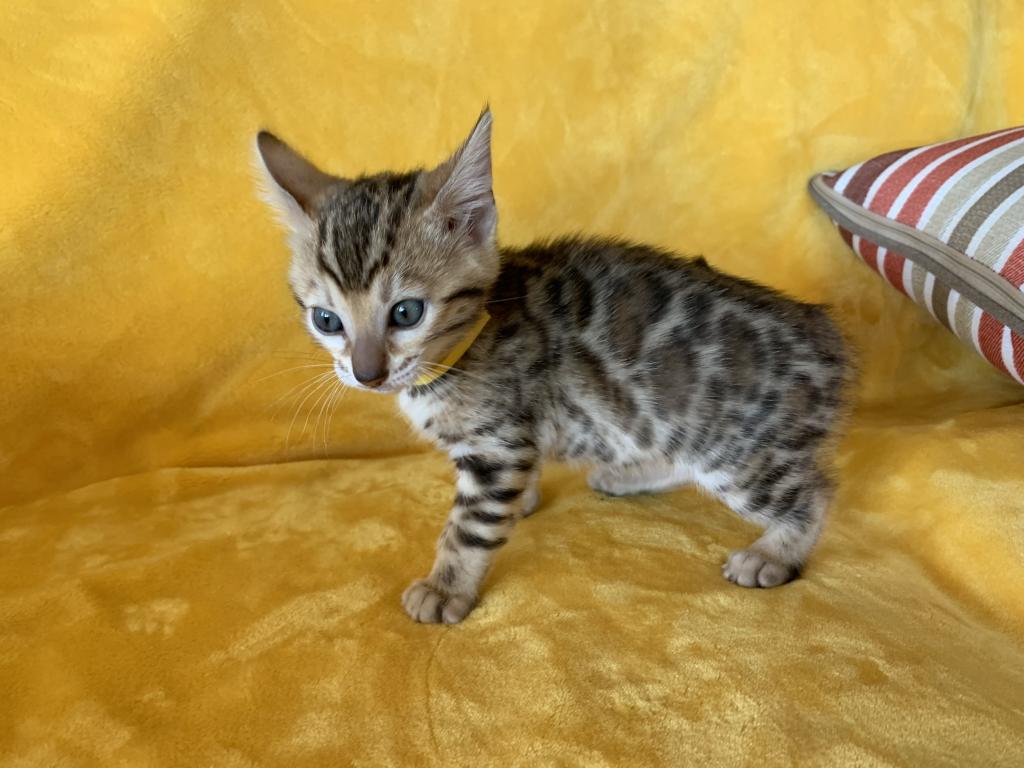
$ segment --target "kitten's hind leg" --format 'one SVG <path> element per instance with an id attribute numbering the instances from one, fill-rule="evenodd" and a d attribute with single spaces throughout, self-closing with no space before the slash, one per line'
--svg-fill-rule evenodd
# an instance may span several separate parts
<path id="1" fill-rule="evenodd" d="M 681 486 L 693 479 L 691 473 L 687 467 L 676 464 L 656 462 L 650 463 L 623 465 L 601 465 L 594 467 L 588 478 L 588 483 L 592 489 L 609 496 L 622 496 L 660 492 Z"/>
<path id="2" fill-rule="evenodd" d="M 766 529 L 762 536 L 748 548 L 731 552 L 722 568 L 724 577 L 739 586 L 769 588 L 789 582 L 798 576 L 819 535 L 831 494 L 824 489 L 816 488 L 800 492 L 786 491 L 784 495 L 795 495 L 798 499 L 793 506 L 778 510 L 758 509 L 753 504 L 736 511 L 744 517 L 762 521 L 768 518 Z"/>
<path id="3" fill-rule="evenodd" d="M 523 518 L 530 516 L 536 511 L 540 504 L 541 500 L 540 487 L 540 469 L 539 465 L 528 476 L 525 489 L 522 495 L 519 516 Z"/>

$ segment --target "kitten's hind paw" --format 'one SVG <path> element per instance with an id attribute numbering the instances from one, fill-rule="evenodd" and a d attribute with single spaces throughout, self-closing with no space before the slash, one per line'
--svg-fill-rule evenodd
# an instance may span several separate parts
<path id="1" fill-rule="evenodd" d="M 781 585 L 795 578 L 798 574 L 798 568 L 777 562 L 754 550 L 749 549 L 733 551 L 722 568 L 725 578 L 738 585 L 745 587 L 754 587 L 769 588 Z"/>
<path id="2" fill-rule="evenodd" d="M 595 469 L 588 475 L 588 484 L 592 490 L 609 497 L 618 497 L 638 494 L 638 490 L 635 486 L 612 471 Z"/>
<path id="3" fill-rule="evenodd" d="M 533 514 L 537 509 L 540 503 L 540 493 L 536 486 L 531 486 L 524 492 L 523 497 L 521 516 L 527 517 Z"/>
<path id="4" fill-rule="evenodd" d="M 472 596 L 446 594 L 428 580 L 422 579 L 414 582 L 403 592 L 402 603 L 409 616 L 419 623 L 436 623 L 455 624 L 460 622 L 471 612 L 477 600 Z"/>

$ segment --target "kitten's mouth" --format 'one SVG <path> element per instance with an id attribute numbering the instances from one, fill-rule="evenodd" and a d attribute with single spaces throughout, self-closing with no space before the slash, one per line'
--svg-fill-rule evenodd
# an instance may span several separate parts
<path id="1" fill-rule="evenodd" d="M 385 379 L 379 383 L 371 386 L 362 383 L 355 379 L 345 368 L 339 359 L 334 359 L 333 364 L 335 372 L 339 379 L 344 385 L 361 390 L 381 394 L 391 394 L 412 385 L 417 377 L 417 369 L 418 359 L 407 360 L 397 369 L 389 373 Z"/>

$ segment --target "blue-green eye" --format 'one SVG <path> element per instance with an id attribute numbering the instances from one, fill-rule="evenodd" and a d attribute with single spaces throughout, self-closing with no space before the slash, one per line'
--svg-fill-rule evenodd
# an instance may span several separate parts
<path id="1" fill-rule="evenodd" d="M 411 327 L 416 325 L 422 317 L 424 308 L 424 301 L 417 299 L 406 299 L 399 302 L 392 307 L 390 320 L 392 325 L 400 327 Z"/>
<path id="2" fill-rule="evenodd" d="M 344 329 L 341 320 L 337 314 L 329 310 L 319 307 L 312 308 L 312 319 L 315 326 L 320 332 L 326 335 L 332 335 L 341 333 Z"/>

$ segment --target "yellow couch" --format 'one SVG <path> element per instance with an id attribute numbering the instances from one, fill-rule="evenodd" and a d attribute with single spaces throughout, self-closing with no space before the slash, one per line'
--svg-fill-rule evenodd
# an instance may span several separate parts
<path id="1" fill-rule="evenodd" d="M 1022 765 L 1024 722 L 1024 394 L 856 261 L 804 192 L 808 175 L 885 151 L 1024 122 L 1024 6 L 1015 0 L 696 2 L 334 2 L 8 2 L 0 12 L 0 362 L 0 766 L 769 765 Z M 435 163 L 465 134 L 485 100 L 495 111 L 495 173 L 502 239 L 510 244 L 574 230 L 627 236 L 706 256 L 716 266 L 834 306 L 864 359 L 858 412 L 840 449 L 841 494 L 805 579 L 773 591 L 738 590 L 718 573 L 725 552 L 753 538 L 748 525 L 693 490 L 623 502 L 596 498 L 578 475 L 554 466 L 543 477 L 544 504 L 501 553 L 478 611 L 457 628 L 414 625 L 398 604 L 406 583 L 426 572 L 452 489 L 446 459 L 413 440 L 390 399 L 349 392 L 331 412 L 301 388 L 322 358 L 304 336 L 284 280 L 288 256 L 280 233 L 254 194 L 249 164 L 253 132 L 267 126 L 339 173 Z"/>

